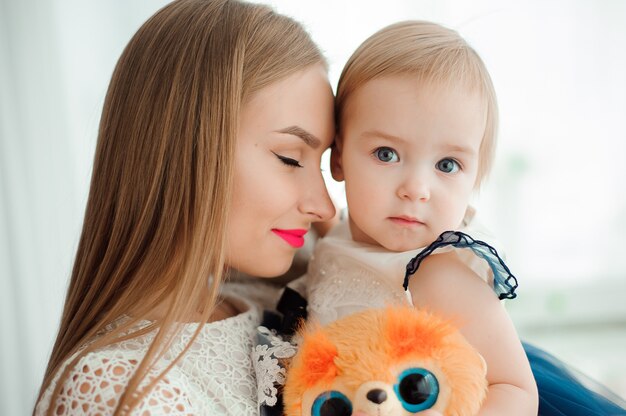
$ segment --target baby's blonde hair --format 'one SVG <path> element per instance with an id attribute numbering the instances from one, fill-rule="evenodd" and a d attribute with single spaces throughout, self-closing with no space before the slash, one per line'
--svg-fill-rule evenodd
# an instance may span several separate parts
<path id="1" fill-rule="evenodd" d="M 455 31 L 431 22 L 421 21 L 406 21 L 390 25 L 380 30 L 364 41 L 352 55 L 343 70 L 338 84 L 336 101 L 337 139 L 342 140 L 342 117 L 351 94 L 371 80 L 387 76 L 408 74 L 413 75 L 421 82 L 466 88 L 470 91 L 477 91 L 484 99 L 486 106 L 486 125 L 479 151 L 479 166 L 476 181 L 477 188 L 488 174 L 492 166 L 495 150 L 498 119 L 497 100 L 491 78 L 482 60 L 473 48 Z"/>

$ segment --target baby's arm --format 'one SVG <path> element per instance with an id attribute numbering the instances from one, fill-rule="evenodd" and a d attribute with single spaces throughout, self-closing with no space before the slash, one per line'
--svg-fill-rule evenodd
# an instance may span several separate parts
<path id="1" fill-rule="evenodd" d="M 536 415 L 538 407 L 537 388 L 526 356 L 513 324 L 503 306 L 491 288 L 453 253 L 442 253 L 425 259 L 417 272 L 410 278 L 409 287 L 414 304 L 419 307 L 428 309 L 454 319 L 458 322 L 462 333 L 484 358 L 487 364 L 488 393 L 479 415 Z"/>

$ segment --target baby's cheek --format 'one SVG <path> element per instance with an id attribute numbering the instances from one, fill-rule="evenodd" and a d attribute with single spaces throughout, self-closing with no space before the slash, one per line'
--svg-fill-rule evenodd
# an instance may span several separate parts
<path id="1" fill-rule="evenodd" d="M 469 204 L 470 203 L 463 203 L 459 208 L 454 219 L 454 223 L 455 223 L 457 228 L 462 226 L 464 218 L 465 218 Z"/>

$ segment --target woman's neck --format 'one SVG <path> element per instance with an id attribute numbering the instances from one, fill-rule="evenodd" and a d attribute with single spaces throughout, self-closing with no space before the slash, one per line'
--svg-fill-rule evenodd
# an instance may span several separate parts
<path id="1" fill-rule="evenodd" d="M 235 316 L 244 311 L 237 304 L 227 297 L 220 296 L 217 300 L 212 312 L 206 321 L 208 323 L 215 322 Z M 129 315 L 134 316 L 143 316 L 145 320 L 154 321 L 164 320 L 169 307 L 170 297 L 146 313 L 142 313 L 138 310 L 129 311 Z M 181 320 L 186 323 L 193 323 L 202 322 L 208 297 L 203 297 L 203 299 L 199 299 L 197 303 L 198 306 L 192 311 L 190 315 Z"/>

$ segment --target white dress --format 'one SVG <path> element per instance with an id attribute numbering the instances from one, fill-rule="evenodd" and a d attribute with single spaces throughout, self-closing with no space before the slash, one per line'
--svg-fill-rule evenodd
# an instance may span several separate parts
<path id="1" fill-rule="evenodd" d="M 403 285 L 408 262 L 424 249 L 424 247 L 406 252 L 391 252 L 381 247 L 352 241 L 348 221 L 343 221 L 325 237 L 318 241 L 306 275 L 289 286 L 304 295 L 308 301 L 308 317 L 324 325 L 349 314 L 368 308 L 383 307 L 387 305 L 412 304 L 410 292 L 404 290 Z M 438 252 L 454 250 L 461 260 L 490 285 L 494 286 L 494 276 L 492 264 L 471 250 L 453 248 L 449 245 L 438 250 Z M 459 230 L 475 239 L 493 245 L 494 239 L 475 219 L 475 211 L 470 208 L 462 226 Z"/>
<path id="2" fill-rule="evenodd" d="M 275 292 L 264 302 L 262 297 L 272 291 L 268 285 L 247 284 L 243 285 L 228 285 L 225 294 L 243 312 L 233 317 L 205 325 L 189 350 L 130 414 L 137 415 L 230 415 L 245 416 L 258 414 L 258 392 L 252 353 L 261 313 L 264 303 L 275 304 Z M 147 351 L 155 334 L 151 333 L 142 337 L 118 343 L 88 354 L 81 359 L 72 371 L 54 405 L 58 415 L 107 415 L 113 412 L 129 380 Z M 182 324 L 180 336 L 174 341 L 171 348 L 144 380 L 143 385 L 147 384 L 150 377 L 160 373 L 185 346 L 197 327 L 197 323 Z M 42 397 L 35 410 L 35 415 L 43 415 L 50 404 L 51 396 L 62 368 Z"/>

